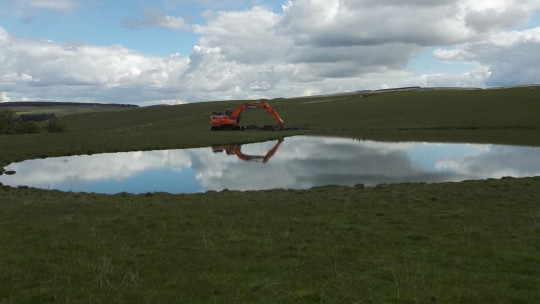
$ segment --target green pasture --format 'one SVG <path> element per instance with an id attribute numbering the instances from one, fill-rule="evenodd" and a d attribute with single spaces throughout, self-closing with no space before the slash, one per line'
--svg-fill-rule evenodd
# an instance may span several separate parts
<path id="1" fill-rule="evenodd" d="M 540 177 L 436 184 L 407 184 L 347 187 L 329 186 L 307 190 L 227 191 L 180 195 L 162 193 L 102 195 L 41 190 L 23 187 L 15 188 L 0 185 L 0 303 L 537 303 L 540 298 Z M 0 167 L 24 159 L 53 156 L 121 151 L 198 147 L 269 140 L 297 134 L 337 136 L 377 140 L 497 143 L 540 146 L 540 90 L 537 86 L 486 90 L 428 90 L 269 100 L 285 122 L 286 130 L 281 132 L 256 130 L 234 132 L 210 131 L 209 116 L 211 112 L 234 107 L 245 101 L 227 101 L 64 114 L 59 121 L 65 131 L 61 133 L 43 133 L 0 136 Z M 274 125 L 273 118 L 262 110 L 243 112 L 243 124 Z"/>

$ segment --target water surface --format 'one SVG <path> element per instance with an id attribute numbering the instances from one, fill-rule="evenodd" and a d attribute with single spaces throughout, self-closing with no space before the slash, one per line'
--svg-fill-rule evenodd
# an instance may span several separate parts
<path id="1" fill-rule="evenodd" d="M 174 193 L 190 193 L 228 189 L 233 190 L 302 189 L 331 184 L 351 186 L 357 184 L 372 186 L 382 183 L 427 182 L 431 183 L 472 179 L 500 178 L 505 176 L 520 177 L 540 175 L 540 148 L 499 145 L 461 144 L 440 144 L 417 142 L 391 143 L 335 138 L 298 136 L 268 142 L 238 146 L 225 146 L 191 149 L 99 154 L 29 160 L 9 165 L 5 170 L 14 170 L 17 174 L 0 176 L 0 182 L 6 185 L 17 186 L 23 185 L 40 188 L 79 192 L 118 193 L 122 192 L 141 193 L 160 191 Z"/>

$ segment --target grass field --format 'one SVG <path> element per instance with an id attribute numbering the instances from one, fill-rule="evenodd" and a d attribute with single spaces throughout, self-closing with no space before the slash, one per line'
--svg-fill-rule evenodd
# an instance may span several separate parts
<path id="1" fill-rule="evenodd" d="M 229 191 L 187 195 L 174 195 L 162 193 L 104 195 L 62 192 L 0 186 L 0 303 L 289 303 L 535 303 L 540 301 L 540 177 L 451 183 L 382 185 L 372 188 L 327 186 L 309 190 Z M 540 145 L 540 92 L 527 87 L 494 90 L 450 90 L 394 92 L 363 97 L 359 95 L 270 100 L 286 124 L 287 131 L 210 132 L 209 113 L 238 105 L 241 101 L 228 101 L 64 115 L 60 121 L 66 132 L 0 136 L 0 165 L 28 158 L 87 153 L 193 147 L 268 140 L 295 134 L 328 135 L 380 140 L 470 142 Z M 272 118 L 264 112 L 252 111 L 243 115 L 245 124 L 273 124 Z"/>

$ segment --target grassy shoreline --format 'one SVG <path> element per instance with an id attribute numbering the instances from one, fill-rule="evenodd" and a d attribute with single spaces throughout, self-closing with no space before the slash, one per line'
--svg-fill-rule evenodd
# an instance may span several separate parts
<path id="1" fill-rule="evenodd" d="M 293 302 L 355 303 L 360 302 L 389 303 L 487 303 L 535 303 L 540 297 L 540 279 L 535 270 L 540 268 L 539 222 L 540 178 L 505 179 L 500 180 L 468 181 L 459 183 L 383 185 L 376 187 L 319 187 L 311 190 L 229 191 L 200 194 L 172 195 L 163 193 L 103 195 L 2 187 L 0 191 L 2 218 L 0 223 L 2 246 L 0 299 L 5 303 L 46 302 L 144 302 L 288 303 Z"/>
<path id="2" fill-rule="evenodd" d="M 532 303 L 540 301 L 540 278 L 536 270 L 540 268 L 540 177 L 433 184 L 423 183 L 349 187 L 327 186 L 305 190 L 229 191 L 176 195 L 161 193 L 104 195 L 88 193 L 75 193 L 0 186 L 0 303 L 154 303 L 158 302 L 197 303 Z M 539 92 L 525 87 L 500 90 L 425 92 L 396 92 L 367 97 L 345 96 L 270 101 L 291 129 L 284 132 L 249 131 L 243 132 L 209 132 L 208 116 L 211 111 L 234 106 L 238 101 L 137 109 L 62 116 L 65 133 L 0 136 L 0 167 L 22 159 L 52 156 L 122 151 L 199 147 L 221 144 L 261 141 L 298 134 L 325 135 L 381 140 L 457 141 L 540 146 Z M 272 124 L 266 114 L 253 112 L 244 116 L 245 124 Z"/>

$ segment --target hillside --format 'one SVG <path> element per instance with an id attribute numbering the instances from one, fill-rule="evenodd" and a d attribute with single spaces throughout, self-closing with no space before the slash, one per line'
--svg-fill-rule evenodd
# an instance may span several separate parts
<path id="1" fill-rule="evenodd" d="M 4 163 L 29 158 L 57 155 L 105 152 L 209 146 L 215 144 L 242 143 L 272 139 L 295 134 L 320 134 L 379 140 L 408 140 L 494 143 L 528 145 L 540 145 L 540 91 L 531 86 L 499 89 L 479 90 L 458 90 L 454 89 L 394 91 L 376 94 L 347 94 L 306 98 L 276 99 L 269 101 L 285 122 L 286 131 L 280 132 L 250 130 L 243 132 L 210 132 L 209 117 L 211 112 L 235 107 L 245 101 L 219 101 L 157 107 L 138 107 L 122 108 L 118 111 L 101 111 L 64 115 L 58 122 L 64 126 L 65 132 L 57 134 L 30 134 L 23 136 L 2 136 L 3 145 L 0 149 L 0 162 Z M 275 123 L 271 116 L 261 109 L 242 113 L 244 125 L 266 125 Z"/>

